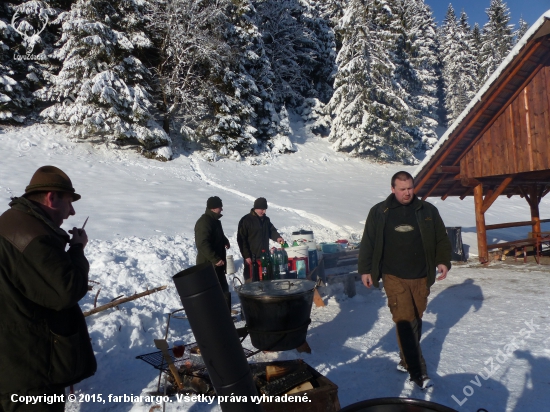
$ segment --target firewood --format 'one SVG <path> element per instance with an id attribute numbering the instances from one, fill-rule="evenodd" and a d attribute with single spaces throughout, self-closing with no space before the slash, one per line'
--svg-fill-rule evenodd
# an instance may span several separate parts
<path id="1" fill-rule="evenodd" d="M 273 380 L 277 379 L 286 375 L 294 371 L 296 371 L 297 367 L 296 365 L 283 366 L 269 365 L 267 366 L 266 367 L 266 378 L 267 382 L 271 382 Z"/>
<path id="2" fill-rule="evenodd" d="M 286 393 L 287 394 L 292 394 L 309 390 L 313 389 L 313 385 L 308 381 L 305 382 L 295 387 Z"/>

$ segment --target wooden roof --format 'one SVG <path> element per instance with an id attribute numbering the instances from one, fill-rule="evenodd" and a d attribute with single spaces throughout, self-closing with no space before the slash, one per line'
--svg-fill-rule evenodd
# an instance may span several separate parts
<path id="1" fill-rule="evenodd" d="M 486 84 L 415 172 L 415 192 L 420 197 L 439 196 L 444 199 L 448 196 L 468 196 L 473 194 L 472 187 L 481 181 L 488 190 L 493 190 L 507 178 L 512 180 L 500 194 L 511 195 L 525 195 L 523 185 L 539 184 L 541 193 L 546 192 L 550 182 L 550 12 L 547 12 L 526 34 L 493 76 Z"/>

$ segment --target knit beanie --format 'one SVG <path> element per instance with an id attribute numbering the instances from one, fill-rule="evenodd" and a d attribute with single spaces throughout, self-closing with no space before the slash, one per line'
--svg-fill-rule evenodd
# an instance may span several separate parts
<path id="1" fill-rule="evenodd" d="M 219 197 L 215 196 L 208 198 L 207 203 L 207 208 L 210 209 L 220 208 L 223 207 L 222 201 Z"/>
<path id="2" fill-rule="evenodd" d="M 263 210 L 268 209 L 267 201 L 265 198 L 261 197 L 259 198 L 257 198 L 254 203 L 254 209 L 261 209 Z"/>

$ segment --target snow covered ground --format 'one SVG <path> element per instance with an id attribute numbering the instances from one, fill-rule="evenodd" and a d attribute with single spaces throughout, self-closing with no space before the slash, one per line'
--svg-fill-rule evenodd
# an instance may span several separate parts
<path id="1" fill-rule="evenodd" d="M 67 171 L 82 199 L 75 204 L 76 214 L 63 227 L 81 226 L 87 216 L 91 217 L 86 227 L 90 242 L 85 251 L 91 263 L 90 278 L 95 281 L 94 290 L 81 303 L 84 310 L 90 309 L 99 288 L 98 306 L 120 295 L 128 296 L 156 286 L 168 285 L 168 289 L 87 318 L 98 362 L 98 374 L 75 386 L 77 395 L 147 395 L 157 388 L 158 371 L 135 356 L 155 351 L 153 339 L 163 337 L 168 313 L 182 307 L 170 276 L 195 264 L 194 223 L 203 212 L 208 196 L 219 195 L 224 201 L 223 223 L 239 272 L 236 277 L 242 277 L 242 261 L 236 245 L 237 221 L 251 209 L 254 198 L 265 196 L 269 203 L 268 216 L 287 239 L 293 230 L 312 229 L 318 242 L 340 239 L 359 240 L 369 208 L 389 195 L 390 175 L 401 169 L 414 170 L 397 164 L 379 164 L 334 153 L 327 140 L 305 135 L 299 123 L 292 123 L 297 153 L 239 162 L 221 160 L 212 164 L 175 146 L 176 159 L 166 163 L 148 160 L 129 150 L 108 151 L 103 145 L 71 142 L 66 136 L 65 127 L 40 125 L 0 131 L 0 201 L 6 209 L 10 197 L 21 195 L 35 169 L 48 163 Z M 348 299 L 338 287 L 331 289 L 324 308 L 314 308 L 307 339 L 313 351 L 310 355 L 293 351 L 255 355 L 254 361 L 301 358 L 338 385 L 341 406 L 372 398 L 398 396 L 426 399 L 463 411 L 475 411 L 482 407 L 490 411 L 543 411 L 550 402 L 550 347 L 548 266 L 501 263 L 480 268 L 474 257 L 477 252 L 473 200 L 430 199 L 439 209 L 447 226 L 462 226 L 464 242 L 472 260 L 454 267 L 446 280 L 433 286 L 424 324 L 423 349 L 435 387 L 423 392 L 408 386 L 405 375 L 395 369 L 398 359 L 394 328 L 382 290 L 368 290 L 357 283 L 357 296 Z M 529 209 L 524 199 L 499 199 L 486 214 L 487 224 L 528 219 Z M 154 403 L 135 402 L 71 403 L 69 411 L 149 411 Z M 167 411 L 218 411 L 220 407 L 200 403 L 178 403 L 174 397 L 166 406 Z M 194 340 L 186 320 L 173 320 L 168 340 Z M 489 232 L 489 243 L 526 236 L 527 227 Z M 549 203 L 544 199 L 540 207 L 543 219 Z"/>

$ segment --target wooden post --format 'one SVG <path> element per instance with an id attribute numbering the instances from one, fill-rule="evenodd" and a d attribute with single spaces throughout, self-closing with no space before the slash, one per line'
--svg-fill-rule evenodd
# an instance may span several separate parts
<path id="1" fill-rule="evenodd" d="M 533 223 L 532 227 L 533 237 L 540 236 L 541 230 L 540 217 L 539 208 L 539 204 L 541 199 L 537 190 L 537 185 L 535 184 L 529 187 L 530 194 L 529 197 L 528 202 L 530 206 L 531 216 Z"/>
<path id="2" fill-rule="evenodd" d="M 474 200 L 475 206 L 476 226 L 478 245 L 478 251 L 479 259 L 481 263 L 487 263 L 489 259 L 488 254 L 486 231 L 485 223 L 485 219 L 483 211 L 483 185 L 481 183 L 474 187 Z"/>

